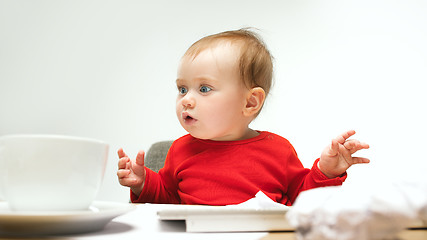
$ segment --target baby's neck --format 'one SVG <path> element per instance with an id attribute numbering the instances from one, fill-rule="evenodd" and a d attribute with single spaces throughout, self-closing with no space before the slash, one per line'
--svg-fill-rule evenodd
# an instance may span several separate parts
<path id="1" fill-rule="evenodd" d="M 248 128 L 239 136 L 231 136 L 231 135 L 223 137 L 219 139 L 211 139 L 209 140 L 216 141 L 237 141 L 249 139 L 255 137 L 259 135 L 259 132 L 255 131 L 255 130 Z"/>
<path id="2" fill-rule="evenodd" d="M 256 131 L 252 129 L 248 128 L 244 135 L 240 138 L 236 140 L 244 140 L 249 139 L 255 137 L 259 135 L 259 132 Z"/>

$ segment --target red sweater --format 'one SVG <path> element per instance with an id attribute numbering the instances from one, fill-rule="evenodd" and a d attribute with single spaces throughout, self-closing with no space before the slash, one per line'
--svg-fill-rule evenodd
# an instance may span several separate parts
<path id="1" fill-rule="evenodd" d="M 131 202 L 156 203 L 170 203 L 216 205 L 238 204 L 254 197 L 257 192 L 261 190 L 274 201 L 288 205 L 292 204 L 300 192 L 308 189 L 325 186 L 340 185 L 346 179 L 346 174 L 338 178 L 330 179 L 323 174 L 317 167 L 317 159 L 311 170 L 304 168 L 291 144 L 284 137 L 268 132 L 261 132 L 258 136 L 250 139 L 238 141 L 219 141 L 203 140 L 195 138 L 190 135 L 186 135 L 174 141 L 167 155 L 164 167 L 158 173 L 146 168 L 146 178 L 143 190 L 139 196 L 131 194 Z"/>

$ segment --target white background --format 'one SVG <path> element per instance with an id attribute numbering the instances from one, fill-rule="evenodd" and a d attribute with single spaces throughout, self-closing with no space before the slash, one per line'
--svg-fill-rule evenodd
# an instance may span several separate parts
<path id="1" fill-rule="evenodd" d="M 393 178 L 425 180 L 427 171 L 426 156 L 427 115 L 425 110 L 427 69 L 427 3 L 423 1 L 333 0 L 329 1 L 239 0 L 200 1 L 196 0 L 167 1 L 57 0 L 0 0 L 0 135 L 19 133 L 61 134 L 95 138 L 110 143 L 110 157 L 103 185 L 98 200 L 127 201 L 130 193 L 116 179 L 117 149 L 122 146 L 133 157 L 139 149 L 147 149 L 156 141 L 174 139 L 185 134 L 175 116 L 175 100 L 177 92 L 174 84 L 178 61 L 190 44 L 204 36 L 222 31 L 244 27 L 256 27 L 264 38 L 275 59 L 275 85 L 262 113 L 252 125 L 255 129 L 272 131 L 289 139 L 296 149 L 304 165 L 309 168 L 332 138 L 349 128 L 357 131 L 357 138 L 370 144 L 372 148 L 358 154 L 372 159 L 371 164 L 351 167 L 347 182 L 366 184 L 370 181 Z"/>

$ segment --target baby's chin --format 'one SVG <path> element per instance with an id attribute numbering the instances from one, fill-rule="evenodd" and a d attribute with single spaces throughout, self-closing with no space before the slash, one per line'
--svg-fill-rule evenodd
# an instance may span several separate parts
<path id="1" fill-rule="evenodd" d="M 199 129 L 192 129 L 188 127 L 181 123 L 182 126 L 192 137 L 203 140 L 220 141 L 233 141 L 233 139 L 230 139 L 231 135 L 226 135 L 216 132 L 203 131 Z"/>
<path id="2" fill-rule="evenodd" d="M 205 133 L 202 133 L 194 131 L 188 131 L 186 128 L 186 130 L 192 137 L 203 140 L 215 140 L 212 138 L 216 138 L 215 137 Z"/>
<path id="3" fill-rule="evenodd" d="M 187 131 L 189 134 L 195 138 L 203 140 L 210 140 L 212 139 L 208 137 L 210 136 L 206 136 L 203 134 L 198 134 L 193 132 Z"/>
<path id="4" fill-rule="evenodd" d="M 234 141 L 238 139 L 233 139 L 229 137 L 231 136 L 210 136 L 202 134 L 200 135 L 189 132 L 189 134 L 195 138 L 203 140 L 218 141 L 218 142 L 221 141 L 225 142 L 228 141 Z"/>

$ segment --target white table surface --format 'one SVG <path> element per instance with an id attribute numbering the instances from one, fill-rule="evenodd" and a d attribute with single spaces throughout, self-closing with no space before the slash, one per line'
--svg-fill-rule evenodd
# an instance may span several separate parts
<path id="1" fill-rule="evenodd" d="M 137 204 L 137 209 L 124 215 L 118 217 L 108 224 L 103 231 L 68 237 L 71 239 L 118 239 L 122 240 L 129 239 L 151 239 L 155 240 L 160 239 L 173 239 L 175 240 L 184 239 L 188 240 L 193 239 L 219 239 L 223 240 L 232 239 L 261 239 L 269 234 L 265 232 L 247 233 L 187 233 L 185 230 L 185 221 L 162 221 L 157 218 L 157 210 L 165 206 L 164 205 L 148 204 Z"/>
<path id="2" fill-rule="evenodd" d="M 224 233 L 187 233 L 185 230 L 185 221 L 162 221 L 158 219 L 157 210 L 167 207 L 171 205 L 143 204 L 136 204 L 136 209 L 123 215 L 117 217 L 107 224 L 103 230 L 90 233 L 67 235 L 30 237 L 31 240 L 38 240 L 45 239 L 54 240 L 104 239 L 126 240 L 131 239 L 145 239 L 156 240 L 161 239 L 184 240 L 191 240 L 195 239 L 206 240 L 214 239 L 226 240 L 230 239 L 237 240 L 292 240 L 296 239 L 294 232 L 279 232 L 275 233 L 261 232 Z M 408 240 L 423 240 L 427 239 L 427 230 L 425 227 L 422 229 L 414 229 L 402 231 L 399 235 L 399 239 Z M 13 239 L 13 240 L 26 239 L 29 238 L 3 237 L 0 236 L 0 240 Z"/>

